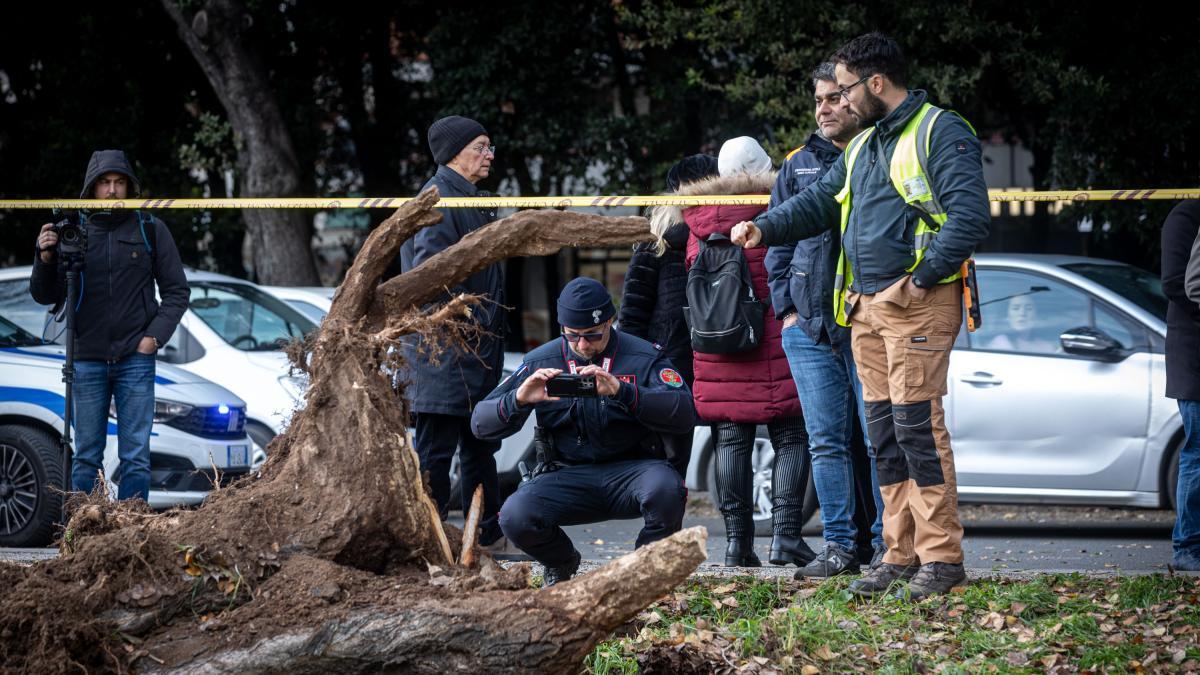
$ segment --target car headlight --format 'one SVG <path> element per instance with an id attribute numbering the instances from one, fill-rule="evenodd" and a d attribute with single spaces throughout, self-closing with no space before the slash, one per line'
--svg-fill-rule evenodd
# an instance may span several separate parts
<path id="1" fill-rule="evenodd" d="M 308 386 L 309 382 L 307 375 L 298 374 L 296 375 L 287 375 L 279 377 L 279 381 L 281 385 L 293 399 L 299 402 L 303 400 L 304 394 Z"/>
<path id="2" fill-rule="evenodd" d="M 153 423 L 164 423 L 181 416 L 188 414 L 193 408 L 193 406 L 182 403 L 160 399 L 155 399 L 154 406 Z M 111 419 L 116 420 L 117 416 L 115 405 L 115 401 L 110 401 L 110 405 L 108 414 Z"/>

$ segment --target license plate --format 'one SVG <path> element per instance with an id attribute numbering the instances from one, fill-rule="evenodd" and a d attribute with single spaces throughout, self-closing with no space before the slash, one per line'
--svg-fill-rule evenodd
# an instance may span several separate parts
<path id="1" fill-rule="evenodd" d="M 245 445 L 232 445 L 227 447 L 228 459 L 226 467 L 244 467 L 249 466 L 249 446 Z"/>

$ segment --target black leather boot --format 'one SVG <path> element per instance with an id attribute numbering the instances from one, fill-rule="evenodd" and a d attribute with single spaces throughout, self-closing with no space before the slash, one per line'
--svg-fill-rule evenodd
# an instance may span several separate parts
<path id="1" fill-rule="evenodd" d="M 792 537 L 780 535 L 775 535 L 772 539 L 769 558 L 770 564 L 782 566 L 789 564 L 793 564 L 799 567 L 803 567 L 816 558 L 816 553 L 799 537 Z"/>
<path id="2" fill-rule="evenodd" d="M 761 562 L 753 550 L 753 537 L 745 537 L 741 538 L 729 539 L 727 545 L 724 565 L 727 567 L 761 567 Z"/>

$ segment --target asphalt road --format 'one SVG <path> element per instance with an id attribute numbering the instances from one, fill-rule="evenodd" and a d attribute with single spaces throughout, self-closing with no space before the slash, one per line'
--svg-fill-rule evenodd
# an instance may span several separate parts
<path id="1" fill-rule="evenodd" d="M 1171 556 L 1171 531 L 1173 516 L 1172 512 L 1094 508 L 963 506 L 965 564 L 975 573 L 1074 571 L 1136 573 L 1166 572 Z M 586 561 L 604 562 L 632 551 L 641 520 L 624 520 L 565 528 Z M 702 504 L 685 518 L 685 526 L 703 525 L 709 530 L 707 566 L 719 567 L 723 562 L 725 544 L 724 527 L 716 511 Z M 804 529 L 805 539 L 814 550 L 820 550 L 822 543 L 819 518 L 815 517 Z M 770 544 L 769 537 L 756 538 L 755 550 L 764 560 Z"/>
<path id="2" fill-rule="evenodd" d="M 963 506 L 963 519 L 966 531 L 963 543 L 967 566 L 975 573 L 1001 573 L 1071 571 L 1141 574 L 1166 571 L 1171 555 L 1172 512 L 1093 508 Z M 601 564 L 631 551 L 642 521 L 623 520 L 565 528 L 586 560 Z M 684 526 L 703 525 L 709 530 L 707 568 L 721 566 L 725 543 L 723 523 L 709 504 L 693 501 Z M 57 555 L 54 549 L 0 549 L 0 561 L 27 563 Z M 809 545 L 818 551 L 821 545 L 819 520 L 814 518 L 803 532 Z M 770 538 L 758 538 L 755 545 L 760 557 L 766 558 Z"/>

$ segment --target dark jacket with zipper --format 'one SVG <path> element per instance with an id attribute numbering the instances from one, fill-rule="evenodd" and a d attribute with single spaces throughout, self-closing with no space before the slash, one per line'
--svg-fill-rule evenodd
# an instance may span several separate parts
<path id="1" fill-rule="evenodd" d="M 829 342 L 840 346 L 849 344 L 849 329 L 837 325 L 833 310 L 833 282 L 841 249 L 839 234 L 834 230 L 827 230 L 819 235 L 795 243 L 770 247 L 765 258 L 769 279 L 772 303 L 776 316 L 785 318 L 790 314 L 796 314 L 797 324 L 814 343 Z M 813 133 L 801 147 L 789 154 L 780 170 L 771 194 L 768 209 L 773 209 L 821 178 L 840 157 L 843 152 L 817 132 Z"/>
<path id="2" fill-rule="evenodd" d="M 842 243 L 855 278 L 850 290 L 869 295 L 885 289 L 908 274 L 907 269 L 915 263 L 914 236 L 919 214 L 905 203 L 890 179 L 890 161 L 903 128 L 926 101 L 926 92 L 913 89 L 903 103 L 876 124 L 875 129 L 858 155 L 851 182 L 852 207 Z M 916 286 L 928 289 L 955 272 L 989 232 L 990 216 L 987 190 L 983 176 L 981 145 L 967 124 L 955 114 L 944 113 L 933 124 L 927 168 L 932 189 L 949 216 L 912 275 Z M 834 199 L 846 181 L 846 162 L 835 162 L 819 181 L 754 220 L 762 232 L 762 245 L 771 246 L 800 241 L 840 227 L 840 204 Z"/>
<path id="3" fill-rule="evenodd" d="M 1200 400 L 1200 305 L 1189 299 L 1185 291 L 1185 274 L 1193 244 L 1200 229 L 1200 200 L 1185 200 L 1175 206 L 1164 221 L 1161 238 L 1162 250 L 1161 278 L 1163 291 L 1169 300 L 1167 315 L 1166 358 L 1166 397 L 1182 400 Z"/>
<path id="4" fill-rule="evenodd" d="M 688 274 L 684 261 L 689 232 L 686 223 L 681 219 L 670 224 L 664 235 L 666 250 L 659 256 L 653 243 L 642 243 L 635 246 L 625 278 L 622 302 L 619 313 L 619 326 L 622 331 L 659 345 L 691 388 L 694 380 L 693 357 L 689 332 L 682 309 L 686 302 L 685 294 Z"/>
<path id="5" fill-rule="evenodd" d="M 81 214 L 86 220 L 87 246 L 77 302 L 75 355 L 78 360 L 117 361 L 133 353 L 144 336 L 152 336 L 163 346 L 169 341 L 189 303 L 189 290 L 178 250 L 169 230 L 163 222 L 147 213 L 121 209 Z M 52 305 L 65 301 L 67 291 L 66 272 L 58 263 L 58 257 L 46 264 L 36 252 L 30 282 L 30 293 L 39 304 Z M 97 153 L 100 162 L 89 166 L 82 195 L 89 198 L 92 184 L 103 173 L 116 172 L 132 177 L 132 171 L 122 152 Z M 154 297 L 157 282 L 161 304 Z"/>
<path id="6" fill-rule="evenodd" d="M 474 405 L 495 387 L 501 376 L 506 328 L 506 314 L 504 308 L 504 269 L 502 263 L 495 263 L 451 288 L 438 300 L 425 306 L 426 310 L 461 293 L 485 296 L 485 300 L 472 314 L 472 319 L 486 332 L 470 344 L 472 353 L 452 348 L 437 357 L 437 363 L 422 351 L 419 338 L 411 336 L 405 344 L 404 352 L 410 367 L 407 374 L 410 379 L 409 391 L 413 412 L 442 414 L 469 417 Z M 421 230 L 403 244 L 400 255 L 401 271 L 405 273 L 496 219 L 496 212 L 492 209 L 453 208 L 440 210 L 442 221 Z M 441 197 L 478 197 L 476 186 L 449 167 L 442 165 L 421 190 L 437 185 Z"/>

